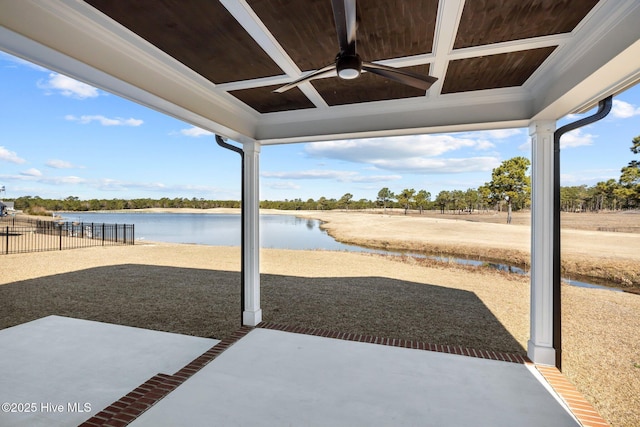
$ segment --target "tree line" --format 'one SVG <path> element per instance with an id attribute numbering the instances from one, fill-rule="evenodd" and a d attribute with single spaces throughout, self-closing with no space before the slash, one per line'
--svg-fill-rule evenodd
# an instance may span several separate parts
<path id="1" fill-rule="evenodd" d="M 523 157 L 515 157 L 505 161 L 493 170 L 490 181 L 476 188 L 440 192 L 432 199 L 432 194 L 424 189 L 405 188 L 396 193 L 385 187 L 379 191 L 375 200 L 364 199 L 354 200 L 352 193 L 345 193 L 341 198 L 297 199 L 278 201 L 265 200 L 260 202 L 260 207 L 266 209 L 297 210 L 327 210 L 338 209 L 357 210 L 377 208 L 401 208 L 406 213 L 410 210 L 438 210 L 442 213 L 449 212 L 468 212 L 507 209 L 509 223 L 511 211 L 525 209 L 530 206 L 531 186 L 530 177 L 527 173 L 530 165 L 529 160 Z M 198 209 L 221 208 L 240 208 L 240 200 L 207 200 L 200 198 L 177 198 L 99 199 L 81 200 L 77 197 L 72 196 L 60 200 L 26 196 L 14 199 L 15 208 L 30 213 L 49 214 L 56 211 L 83 211 L 158 208 L 193 208 Z M 561 210 L 574 212 L 629 209 L 640 209 L 640 161 L 632 160 L 628 165 L 622 168 L 619 180 L 610 179 L 590 187 L 586 185 L 561 187 Z M 631 152 L 640 155 L 640 135 L 632 139 Z"/>
<path id="2" fill-rule="evenodd" d="M 602 181 L 591 187 L 585 185 L 566 187 L 561 187 L 561 205 L 563 211 L 594 211 L 605 210 L 640 209 L 640 160 L 631 160 L 628 165 L 622 168 L 620 177 L 617 181 L 613 179 Z M 633 154 L 640 154 L 640 135 L 633 138 L 630 150 Z"/>

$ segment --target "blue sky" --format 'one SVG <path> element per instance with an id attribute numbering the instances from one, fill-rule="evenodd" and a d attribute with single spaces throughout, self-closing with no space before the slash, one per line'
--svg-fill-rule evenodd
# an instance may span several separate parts
<path id="1" fill-rule="evenodd" d="M 216 144 L 213 136 L 188 124 L 0 52 L 0 187 L 5 186 L 4 197 L 37 196 L 45 198 L 147 198 L 177 197 L 213 199 L 240 199 L 239 157 Z M 339 198 L 348 191 L 356 198 L 375 199 L 379 190 L 385 186 L 398 193 L 404 188 L 425 189 L 434 196 L 442 190 L 475 188 L 490 180 L 491 170 L 505 160 L 515 156 L 530 157 L 529 137 L 526 128 L 481 132 L 410 136 L 396 138 L 323 142 L 263 147 L 261 155 L 261 200 Z M 565 135 L 562 142 L 562 185 L 593 185 L 599 181 L 619 178 L 620 171 L 634 156 L 629 150 L 632 138 L 640 134 L 640 89 L 639 85 L 615 97 L 612 113 L 603 121 Z M 560 126 L 578 117 L 559 120 Z"/>

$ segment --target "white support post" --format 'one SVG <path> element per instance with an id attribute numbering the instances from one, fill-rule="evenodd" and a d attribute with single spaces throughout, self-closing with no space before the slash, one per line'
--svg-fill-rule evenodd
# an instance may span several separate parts
<path id="1" fill-rule="evenodd" d="M 262 311 L 260 307 L 260 269 L 259 212 L 259 162 L 260 144 L 256 142 L 243 143 L 244 159 L 244 201 L 245 205 L 244 224 L 244 270 L 244 304 L 242 320 L 244 326 L 257 326 L 262 320 Z"/>
<path id="2" fill-rule="evenodd" d="M 555 121 L 537 121 L 531 123 L 529 127 L 532 149 L 532 173 L 531 252 L 530 338 L 528 342 L 528 356 L 534 363 L 555 366 L 556 360 L 556 352 L 553 346 L 554 319 L 553 312 L 553 264 L 554 256 L 553 233 L 554 141 Z"/>

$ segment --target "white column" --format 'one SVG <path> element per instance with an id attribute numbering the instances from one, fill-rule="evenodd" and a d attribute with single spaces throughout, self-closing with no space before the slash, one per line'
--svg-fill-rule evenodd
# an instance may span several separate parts
<path id="1" fill-rule="evenodd" d="M 530 338 L 528 342 L 528 357 L 535 363 L 555 366 L 555 350 L 553 346 L 553 211 L 554 165 L 553 133 L 555 129 L 555 121 L 538 121 L 530 123 L 529 130 L 532 146 L 532 169 L 531 173 L 532 185 L 531 240 L 531 255 Z"/>
<path id="2" fill-rule="evenodd" d="M 244 218 L 244 258 L 245 262 L 244 271 L 244 298 L 243 325 L 255 326 L 262 321 L 262 311 L 260 307 L 260 269 L 259 212 L 259 162 L 260 144 L 256 142 L 243 143 L 244 159 L 244 201 L 245 205 Z"/>

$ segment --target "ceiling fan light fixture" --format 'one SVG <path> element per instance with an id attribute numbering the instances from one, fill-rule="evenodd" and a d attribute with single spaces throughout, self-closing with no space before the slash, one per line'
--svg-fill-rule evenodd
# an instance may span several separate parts
<path id="1" fill-rule="evenodd" d="M 358 55 L 345 55 L 338 58 L 336 64 L 336 68 L 338 76 L 343 79 L 349 80 L 357 78 L 360 75 L 362 67 L 362 61 Z"/>
<path id="2" fill-rule="evenodd" d="M 274 90 L 277 93 L 281 93 L 317 78 L 330 77 L 335 71 L 341 80 L 352 80 L 358 78 L 363 70 L 369 73 L 380 76 L 386 79 L 424 91 L 428 90 L 434 82 L 439 79 L 434 77 L 396 68 L 389 66 L 363 61 L 356 51 L 356 0 L 332 0 L 332 7 L 339 46 L 340 50 L 331 64 L 307 74 L 296 80 Z"/>

